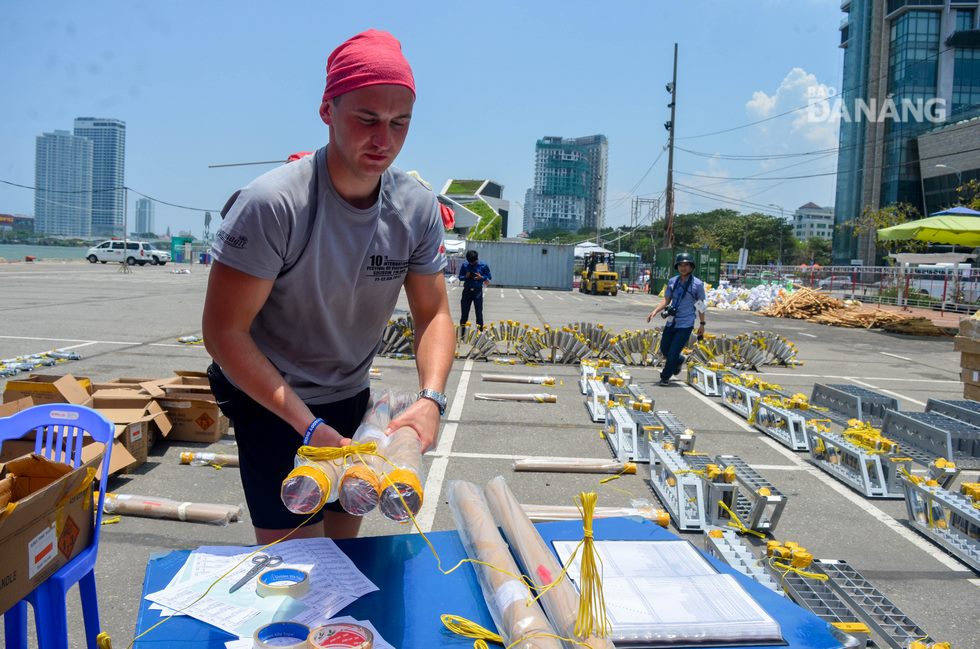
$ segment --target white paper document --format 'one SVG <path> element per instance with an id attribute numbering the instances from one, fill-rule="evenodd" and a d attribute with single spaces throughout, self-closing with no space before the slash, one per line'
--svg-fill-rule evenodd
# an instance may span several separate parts
<path id="1" fill-rule="evenodd" d="M 330 539 L 301 539 L 277 544 L 262 553 L 282 557 L 282 567 L 296 568 L 310 572 L 310 590 L 302 598 L 280 597 L 261 597 L 256 593 L 257 576 L 253 577 L 234 593 L 228 592 L 231 587 L 255 566 L 246 557 L 253 551 L 249 548 L 213 546 L 200 548 L 190 554 L 185 564 L 165 589 L 149 594 L 146 598 L 162 609 L 181 610 L 181 614 L 189 615 L 239 637 L 250 637 L 258 627 L 273 621 L 294 621 L 313 626 L 320 625 L 361 596 L 378 589 Z M 231 572 L 214 585 L 215 580 L 240 562 Z"/>
<path id="2" fill-rule="evenodd" d="M 608 616 L 613 628 L 612 638 L 618 645 L 717 644 L 727 642 L 777 643 L 781 641 L 780 626 L 742 587 L 732 575 L 718 573 L 700 553 L 687 541 L 597 541 L 595 545 L 602 563 L 602 583 Z M 554 546 L 563 565 L 567 562 L 579 541 L 555 541 Z M 581 561 L 577 557 L 567 573 L 578 588 Z"/>

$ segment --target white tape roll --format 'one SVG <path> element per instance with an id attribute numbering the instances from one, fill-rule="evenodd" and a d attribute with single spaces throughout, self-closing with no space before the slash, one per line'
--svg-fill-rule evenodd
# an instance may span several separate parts
<path id="1" fill-rule="evenodd" d="M 309 573 L 300 569 L 288 568 L 274 568 L 265 571 L 258 576 L 256 591 L 261 597 L 282 596 L 289 596 L 295 598 L 300 598 L 308 592 L 310 586 Z"/>
<path id="2" fill-rule="evenodd" d="M 253 649 L 305 649 L 307 645 L 307 639 L 312 631 L 304 624 L 292 622 L 273 622 L 263 626 L 256 630 L 253 636 Z"/>

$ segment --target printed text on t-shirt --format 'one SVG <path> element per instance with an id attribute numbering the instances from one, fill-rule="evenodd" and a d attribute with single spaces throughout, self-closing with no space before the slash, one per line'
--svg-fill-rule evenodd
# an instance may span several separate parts
<path id="1" fill-rule="evenodd" d="M 407 271 L 409 260 L 392 259 L 385 255 L 370 255 L 368 260 L 367 273 L 367 277 L 373 277 L 374 281 L 390 281 L 402 277 Z"/>

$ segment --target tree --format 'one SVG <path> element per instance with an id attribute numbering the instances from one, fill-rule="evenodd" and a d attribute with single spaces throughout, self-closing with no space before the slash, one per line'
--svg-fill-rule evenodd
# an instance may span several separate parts
<path id="1" fill-rule="evenodd" d="M 860 217 L 854 221 L 854 232 L 866 236 L 866 259 L 873 261 L 877 256 L 877 250 L 879 243 L 877 237 L 877 230 L 911 221 L 918 220 L 921 216 L 916 207 L 907 203 L 898 203 L 875 210 L 866 205 Z M 921 241 L 914 240 L 880 241 L 880 247 L 889 252 L 919 252 L 925 249 L 926 243 Z"/>
<path id="2" fill-rule="evenodd" d="M 828 265 L 831 263 L 831 255 L 832 245 L 830 240 L 819 237 L 811 237 L 803 243 L 801 250 L 801 256 L 795 260 L 801 263 Z"/>
<path id="3" fill-rule="evenodd" d="M 971 179 L 967 183 L 963 184 L 956 189 L 960 204 L 975 210 L 980 210 L 980 182 L 975 179 Z"/>

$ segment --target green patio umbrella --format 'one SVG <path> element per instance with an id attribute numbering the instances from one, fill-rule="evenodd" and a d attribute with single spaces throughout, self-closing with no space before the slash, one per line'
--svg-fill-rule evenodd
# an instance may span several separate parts
<path id="1" fill-rule="evenodd" d="M 977 216 L 965 215 L 961 213 L 949 213 L 939 212 L 929 217 L 877 230 L 879 241 L 915 240 L 933 243 L 971 247 L 980 247 L 980 212 Z"/>

